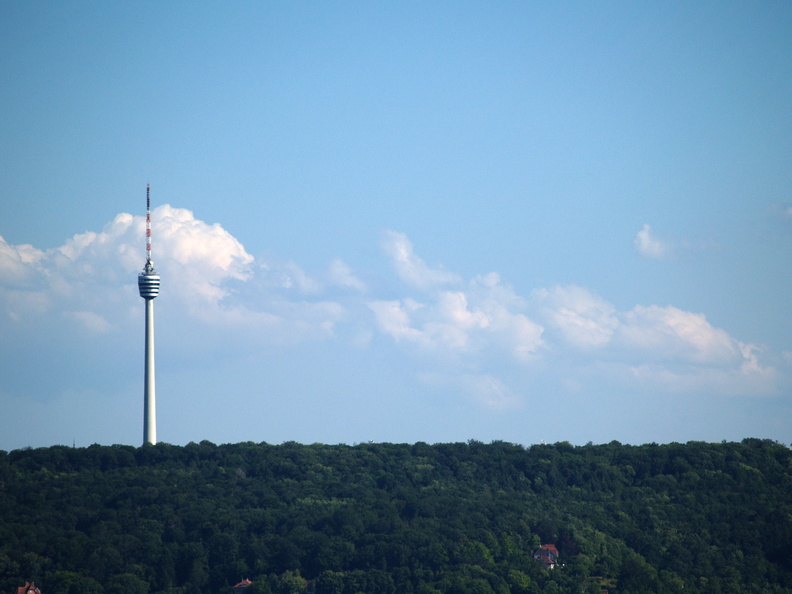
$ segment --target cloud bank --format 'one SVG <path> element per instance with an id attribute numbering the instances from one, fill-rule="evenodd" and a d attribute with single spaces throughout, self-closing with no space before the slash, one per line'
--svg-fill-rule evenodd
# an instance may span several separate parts
<path id="1" fill-rule="evenodd" d="M 742 342 L 710 324 L 704 315 L 669 306 L 637 305 L 627 311 L 618 311 L 610 302 L 585 288 L 573 285 L 534 289 L 526 298 L 519 295 L 495 273 L 478 276 L 468 281 L 439 268 L 432 269 L 414 255 L 412 246 L 404 234 L 388 232 L 384 246 L 397 273 L 416 294 L 398 299 L 369 302 L 379 330 L 407 350 L 444 364 L 453 360 L 457 385 L 464 377 L 479 385 L 492 384 L 492 394 L 508 392 L 519 396 L 492 399 L 498 402 L 509 401 L 516 405 L 530 399 L 530 389 L 520 389 L 520 383 L 539 374 L 553 374 L 558 385 L 571 381 L 576 385 L 609 384 L 617 388 L 651 393 L 674 392 L 729 394 L 769 394 L 777 390 L 778 370 L 761 362 L 762 350 L 759 346 Z M 486 378 L 500 378 L 497 386 Z"/>
<path id="2" fill-rule="evenodd" d="M 485 408 L 504 410 L 528 406 L 538 397 L 535 386 L 562 391 L 571 385 L 583 392 L 596 386 L 640 394 L 687 393 L 691 394 L 756 395 L 776 393 L 785 364 L 771 364 L 761 346 L 745 342 L 712 325 L 703 314 L 668 306 L 638 304 L 623 312 L 588 288 L 574 285 L 539 287 L 522 296 L 495 271 L 468 278 L 423 260 L 405 234 L 388 230 L 382 236 L 384 275 L 394 275 L 386 288 L 362 280 L 351 266 L 339 258 L 332 259 L 325 270 L 311 275 L 294 262 L 256 259 L 222 225 L 202 222 L 191 211 L 164 205 L 153 211 L 154 260 L 163 280 L 157 306 L 186 365 L 210 365 L 219 352 L 231 357 L 266 348 L 298 348 L 305 343 L 344 341 L 356 348 L 393 350 L 393 364 L 402 366 L 430 391 L 459 395 Z M 54 250 L 41 250 L 29 245 L 11 245 L 0 237 L 0 327 L 6 356 L 21 359 L 32 356 L 57 357 L 60 351 L 76 345 L 87 360 L 114 358 L 107 345 L 129 343 L 143 315 L 134 275 L 144 263 L 145 218 L 121 213 L 98 232 L 79 233 Z M 662 258 L 670 252 L 646 224 L 636 237 L 636 249 L 647 257 Z M 89 383 L 90 366 L 76 363 L 72 381 Z M 15 382 L 36 384 L 36 375 L 18 371 Z M 122 367 L 120 359 L 109 365 Z"/>

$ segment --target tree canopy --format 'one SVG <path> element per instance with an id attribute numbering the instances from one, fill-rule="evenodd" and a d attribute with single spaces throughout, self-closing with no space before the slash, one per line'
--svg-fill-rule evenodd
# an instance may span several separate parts
<path id="1" fill-rule="evenodd" d="M 27 580 L 36 582 L 44 594 L 145 594 L 232 593 L 232 586 L 246 577 L 253 581 L 248 593 L 448 593 L 619 592 L 786 592 L 792 590 L 792 454 L 786 446 L 767 440 L 747 439 L 740 443 L 709 443 L 573 446 L 566 442 L 526 447 L 503 442 L 330 445 L 245 443 L 217 445 L 205 441 L 186 445 L 58 447 L 0 452 L 0 591 L 12 592 Z M 548 570 L 532 556 L 541 543 L 557 546 L 560 565 Z"/>

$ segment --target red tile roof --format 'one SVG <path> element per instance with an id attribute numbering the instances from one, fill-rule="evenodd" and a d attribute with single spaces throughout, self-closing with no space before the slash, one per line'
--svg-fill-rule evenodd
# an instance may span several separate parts
<path id="1" fill-rule="evenodd" d="M 558 551 L 555 545 L 551 544 L 543 544 L 545 545 L 541 545 L 540 549 L 543 549 L 549 551 L 555 555 L 558 556 Z"/>

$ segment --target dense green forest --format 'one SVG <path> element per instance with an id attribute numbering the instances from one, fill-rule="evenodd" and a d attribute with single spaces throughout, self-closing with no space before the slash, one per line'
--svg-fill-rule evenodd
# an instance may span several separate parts
<path id="1" fill-rule="evenodd" d="M 792 451 L 770 440 L 747 439 L 740 443 L 700 443 L 631 446 L 619 444 L 573 446 L 566 442 L 526 447 L 505 443 L 312 445 L 263 443 L 124 446 L 57 447 L 0 452 L 0 594 L 34 579 L 44 594 L 143 594 L 232 593 L 232 586 L 246 577 L 254 581 L 247 593 L 420 593 L 647 592 L 792 592 Z M 560 565 L 548 570 L 532 556 L 541 544 L 556 544 Z"/>

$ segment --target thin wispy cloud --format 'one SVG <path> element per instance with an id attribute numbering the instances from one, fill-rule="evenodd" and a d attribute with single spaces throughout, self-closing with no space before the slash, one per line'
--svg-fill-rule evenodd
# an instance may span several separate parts
<path id="1" fill-rule="evenodd" d="M 619 324 L 617 313 L 614 307 L 604 299 L 581 287 L 575 286 L 557 286 L 550 289 L 538 289 L 533 292 L 532 298 L 539 306 L 541 318 L 548 327 L 558 333 L 558 340 L 562 340 L 575 347 L 584 349 L 602 347 L 611 341 Z"/>
<path id="2" fill-rule="evenodd" d="M 669 258 L 674 254 L 675 246 L 672 242 L 660 238 L 655 232 L 649 224 L 644 224 L 635 236 L 634 243 L 635 248 L 639 254 L 647 258 L 662 260 Z"/>
<path id="3" fill-rule="evenodd" d="M 423 290 L 431 290 L 442 286 L 460 283 L 460 277 L 456 274 L 439 267 L 432 267 L 428 265 L 418 256 L 414 253 L 412 244 L 404 233 L 393 231 L 387 231 L 384 235 L 381 245 L 390 258 L 399 278 L 408 285 Z"/>
<path id="4" fill-rule="evenodd" d="M 334 258 L 331 262 L 328 269 L 328 281 L 330 284 L 354 290 L 359 292 L 363 292 L 367 289 L 365 282 L 358 278 L 353 271 L 344 261 L 339 258 Z"/>
<path id="5" fill-rule="evenodd" d="M 516 393 L 498 377 L 488 374 L 462 373 L 424 372 L 418 374 L 418 378 L 425 384 L 437 389 L 461 395 L 478 406 L 498 412 L 502 412 L 523 409 L 526 404 L 525 398 Z"/>
<path id="6" fill-rule="evenodd" d="M 770 204 L 766 211 L 769 216 L 785 221 L 792 221 L 792 204 L 776 202 L 771 204 Z"/>

